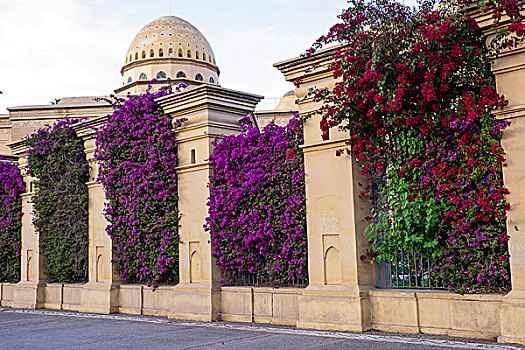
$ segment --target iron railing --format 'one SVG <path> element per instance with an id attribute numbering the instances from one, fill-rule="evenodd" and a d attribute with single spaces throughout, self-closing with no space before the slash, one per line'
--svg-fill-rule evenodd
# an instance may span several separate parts
<path id="1" fill-rule="evenodd" d="M 284 281 L 279 281 L 274 278 L 270 276 L 261 274 L 245 272 L 234 272 L 224 273 L 223 271 L 223 280 L 226 285 L 237 286 L 249 286 L 272 287 L 306 287 L 308 284 L 308 278 L 292 278 L 288 280 Z"/>
<path id="2" fill-rule="evenodd" d="M 381 288 L 404 288 L 427 289 L 444 289 L 444 285 L 436 278 L 433 270 L 435 266 L 435 262 L 429 254 L 425 254 L 414 250 L 401 250 L 393 255 L 392 259 L 385 261 L 379 261 L 377 265 L 377 286 Z"/>

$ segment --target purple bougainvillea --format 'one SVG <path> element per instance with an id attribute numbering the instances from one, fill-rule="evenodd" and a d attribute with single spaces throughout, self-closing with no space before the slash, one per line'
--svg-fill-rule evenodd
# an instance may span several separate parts
<path id="1" fill-rule="evenodd" d="M 21 229 L 21 222 L 22 208 L 20 194 L 24 192 L 24 185 L 17 164 L 0 159 L 0 257 L 0 282 L 17 282 L 20 278 Z"/>
<path id="2" fill-rule="evenodd" d="M 148 91 L 142 95 L 123 98 L 115 98 L 113 103 L 115 110 L 102 130 L 98 132 L 96 158 L 101 163 L 99 178 L 105 189 L 107 201 L 106 214 L 109 224 L 106 229 L 113 241 L 114 261 L 123 281 L 144 283 L 155 286 L 162 282 L 176 282 L 178 278 L 178 225 L 179 221 L 176 171 L 177 155 L 174 126 L 170 117 L 163 113 L 155 99 L 171 93 L 171 87 L 167 87 L 155 92 Z M 176 121 L 175 128 L 182 122 Z"/>
<path id="3" fill-rule="evenodd" d="M 294 118 L 285 128 L 271 123 L 260 132 L 255 126 L 246 125 L 242 134 L 227 137 L 217 145 L 210 159 L 214 166 L 214 171 L 210 181 L 209 217 L 205 226 L 210 231 L 217 264 L 224 274 L 225 283 L 229 283 L 228 279 L 240 273 L 255 274 L 259 280 L 269 281 L 275 285 L 281 285 L 307 277 L 307 252 L 304 166 L 302 152 L 298 149 L 302 141 L 301 122 Z M 242 122 L 246 123 L 248 118 L 244 118 Z"/>

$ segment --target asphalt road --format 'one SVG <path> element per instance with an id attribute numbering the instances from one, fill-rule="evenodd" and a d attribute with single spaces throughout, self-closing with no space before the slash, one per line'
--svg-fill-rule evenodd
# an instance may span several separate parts
<path id="1" fill-rule="evenodd" d="M 522 347 L 485 342 L 479 343 L 428 337 L 387 335 L 375 333 L 356 334 L 351 333 L 306 331 L 289 328 L 269 327 L 261 325 L 237 324 L 221 322 L 207 323 L 178 322 L 160 318 L 118 315 L 114 316 L 87 315 L 75 313 L 44 311 L 27 311 L 7 309 L 0 309 L 0 349 L 187 349 L 361 349 L 468 349 L 489 350 L 504 349 L 508 350 L 523 349 Z"/>

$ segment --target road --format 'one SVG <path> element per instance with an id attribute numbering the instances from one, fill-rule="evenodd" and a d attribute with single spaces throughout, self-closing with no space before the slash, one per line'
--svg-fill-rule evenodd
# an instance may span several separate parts
<path id="1" fill-rule="evenodd" d="M 183 322 L 143 316 L 111 315 L 107 316 L 42 310 L 28 311 L 2 308 L 0 312 L 0 349 L 187 349 L 330 349 L 407 349 L 449 349 L 510 350 L 525 349 L 519 346 L 486 342 L 473 342 L 431 337 L 394 335 L 378 333 L 362 333 L 310 331 L 291 328 L 220 322 L 211 323 Z"/>

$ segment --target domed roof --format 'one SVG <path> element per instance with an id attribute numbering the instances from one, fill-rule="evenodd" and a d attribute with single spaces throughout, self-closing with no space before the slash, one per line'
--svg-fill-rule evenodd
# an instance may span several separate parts
<path id="1" fill-rule="evenodd" d="M 212 50 L 207 40 L 198 29 L 185 20 L 175 16 L 164 16 L 151 22 L 141 29 L 132 42 L 128 50 L 126 58 L 126 64 L 146 59 L 167 57 L 193 59 L 211 64 L 216 66 L 215 58 Z"/>

